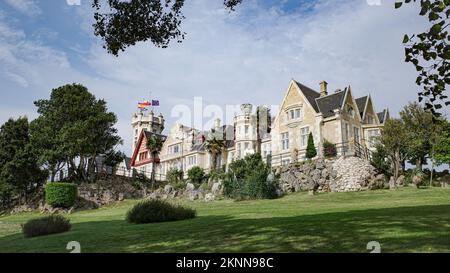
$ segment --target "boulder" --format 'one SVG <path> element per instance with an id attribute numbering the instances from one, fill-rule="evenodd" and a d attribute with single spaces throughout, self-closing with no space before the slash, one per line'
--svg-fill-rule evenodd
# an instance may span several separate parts
<path id="1" fill-rule="evenodd" d="M 213 184 L 211 189 L 211 193 L 214 195 L 222 195 L 223 193 L 223 189 L 222 184 L 221 182 L 217 182 Z"/>
<path id="2" fill-rule="evenodd" d="M 207 193 L 205 196 L 204 200 L 206 201 L 204 202 L 210 202 L 215 200 L 215 198 L 214 194 L 210 193 Z"/>
<path id="3" fill-rule="evenodd" d="M 396 185 L 399 186 L 404 186 L 405 184 L 405 177 L 404 175 L 400 175 L 397 179 L 396 181 Z"/>
<path id="4" fill-rule="evenodd" d="M 169 194 L 172 193 L 173 189 L 173 188 L 172 186 L 168 184 L 168 186 L 167 184 L 164 188 L 164 192 L 165 194 Z"/>
<path id="5" fill-rule="evenodd" d="M 187 192 L 192 191 L 196 190 L 195 189 L 195 188 L 194 184 L 190 183 L 187 183 L 186 186 L 186 190 Z"/>

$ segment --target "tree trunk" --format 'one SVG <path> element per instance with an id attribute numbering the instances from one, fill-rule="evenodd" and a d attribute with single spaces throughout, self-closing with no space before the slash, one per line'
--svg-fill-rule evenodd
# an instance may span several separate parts
<path id="1" fill-rule="evenodd" d="M 150 153 L 152 154 L 152 163 L 151 180 L 151 184 L 152 182 L 151 188 L 152 192 L 154 191 L 155 177 L 155 157 L 154 153 Z"/>

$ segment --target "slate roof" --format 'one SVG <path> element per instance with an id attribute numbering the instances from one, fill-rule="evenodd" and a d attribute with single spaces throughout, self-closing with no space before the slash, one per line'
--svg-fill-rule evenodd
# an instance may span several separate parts
<path id="1" fill-rule="evenodd" d="M 334 110 L 337 109 L 341 109 L 342 106 L 344 102 L 345 96 L 347 90 L 343 90 L 345 91 L 339 91 L 329 95 L 322 97 L 316 98 L 315 100 L 317 104 L 318 108 L 323 115 L 324 118 L 326 118 L 334 115 Z"/>
<path id="2" fill-rule="evenodd" d="M 387 112 L 385 108 L 382 112 L 377 113 L 378 118 L 380 122 L 380 124 L 383 124 L 385 121 L 386 114 Z"/>
<path id="3" fill-rule="evenodd" d="M 144 131 L 145 135 L 146 138 L 148 139 L 154 135 L 161 138 L 163 142 L 164 141 L 167 139 L 167 136 L 165 135 L 155 133 L 148 131 Z"/>
<path id="4" fill-rule="evenodd" d="M 368 98 L 368 96 L 363 96 L 365 97 L 358 98 L 355 100 L 358 108 L 359 109 L 361 118 L 363 117 L 364 113 L 365 106 L 367 102 Z"/>
<path id="5" fill-rule="evenodd" d="M 316 112 L 319 112 L 319 108 L 316 102 L 316 99 L 320 97 L 320 93 L 296 81 L 295 82 L 304 95 L 312 106 Z"/>

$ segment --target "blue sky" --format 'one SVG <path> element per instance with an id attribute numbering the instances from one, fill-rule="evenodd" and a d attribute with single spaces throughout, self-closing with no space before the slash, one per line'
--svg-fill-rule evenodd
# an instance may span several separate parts
<path id="1" fill-rule="evenodd" d="M 202 96 L 204 104 L 235 105 L 247 102 L 268 105 L 280 103 L 286 90 L 289 80 L 293 78 L 317 90 L 321 80 L 327 80 L 331 90 L 351 85 L 356 96 L 362 96 L 370 92 L 378 109 L 389 107 L 394 114 L 406 103 L 416 99 L 415 72 L 411 64 L 405 64 L 401 41 L 404 34 L 422 31 L 427 24 L 413 6 L 394 11 L 392 0 L 369 0 L 265 1 L 247 0 L 231 14 L 222 7 L 222 0 L 187 0 L 184 11 L 186 18 L 181 27 L 188 33 L 182 44 L 173 43 L 168 49 L 155 48 L 149 43 L 141 43 L 123 53 L 117 58 L 107 54 L 98 38 L 93 35 L 91 1 L 81 0 L 81 6 L 69 6 L 65 0 L 0 0 L 0 124 L 12 117 L 26 115 L 31 119 L 36 117 L 34 100 L 48 97 L 52 88 L 71 82 L 82 83 L 99 98 L 104 98 L 119 120 L 117 126 L 125 144 L 122 148 L 127 154 L 131 153 L 131 135 L 130 120 L 137 101 L 151 93 L 162 102 L 158 110 L 165 115 L 168 123 L 174 122 L 173 107 L 181 104 L 192 105 L 194 96 Z"/>

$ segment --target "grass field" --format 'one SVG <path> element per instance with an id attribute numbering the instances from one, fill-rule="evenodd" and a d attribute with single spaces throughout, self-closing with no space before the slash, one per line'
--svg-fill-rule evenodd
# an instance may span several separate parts
<path id="1" fill-rule="evenodd" d="M 198 202 L 185 202 L 198 210 L 198 218 L 176 222 L 140 225 L 129 224 L 124 220 L 126 211 L 137 201 L 132 200 L 96 210 L 79 212 L 69 215 L 73 225 L 72 230 L 66 233 L 26 239 L 21 233 L 20 224 L 31 218 L 42 216 L 38 213 L 28 213 L 0 217 L 0 252 L 68 252 L 65 245 L 70 241 L 80 241 L 82 252 L 368 252 L 365 247 L 369 241 L 377 241 L 381 243 L 382 252 L 450 252 L 450 189 L 418 189 L 406 188 L 396 191 L 387 190 L 367 192 L 321 194 L 310 196 L 304 193 L 294 194 L 275 200 L 269 200 L 234 202 L 229 199 L 210 203 Z"/>

